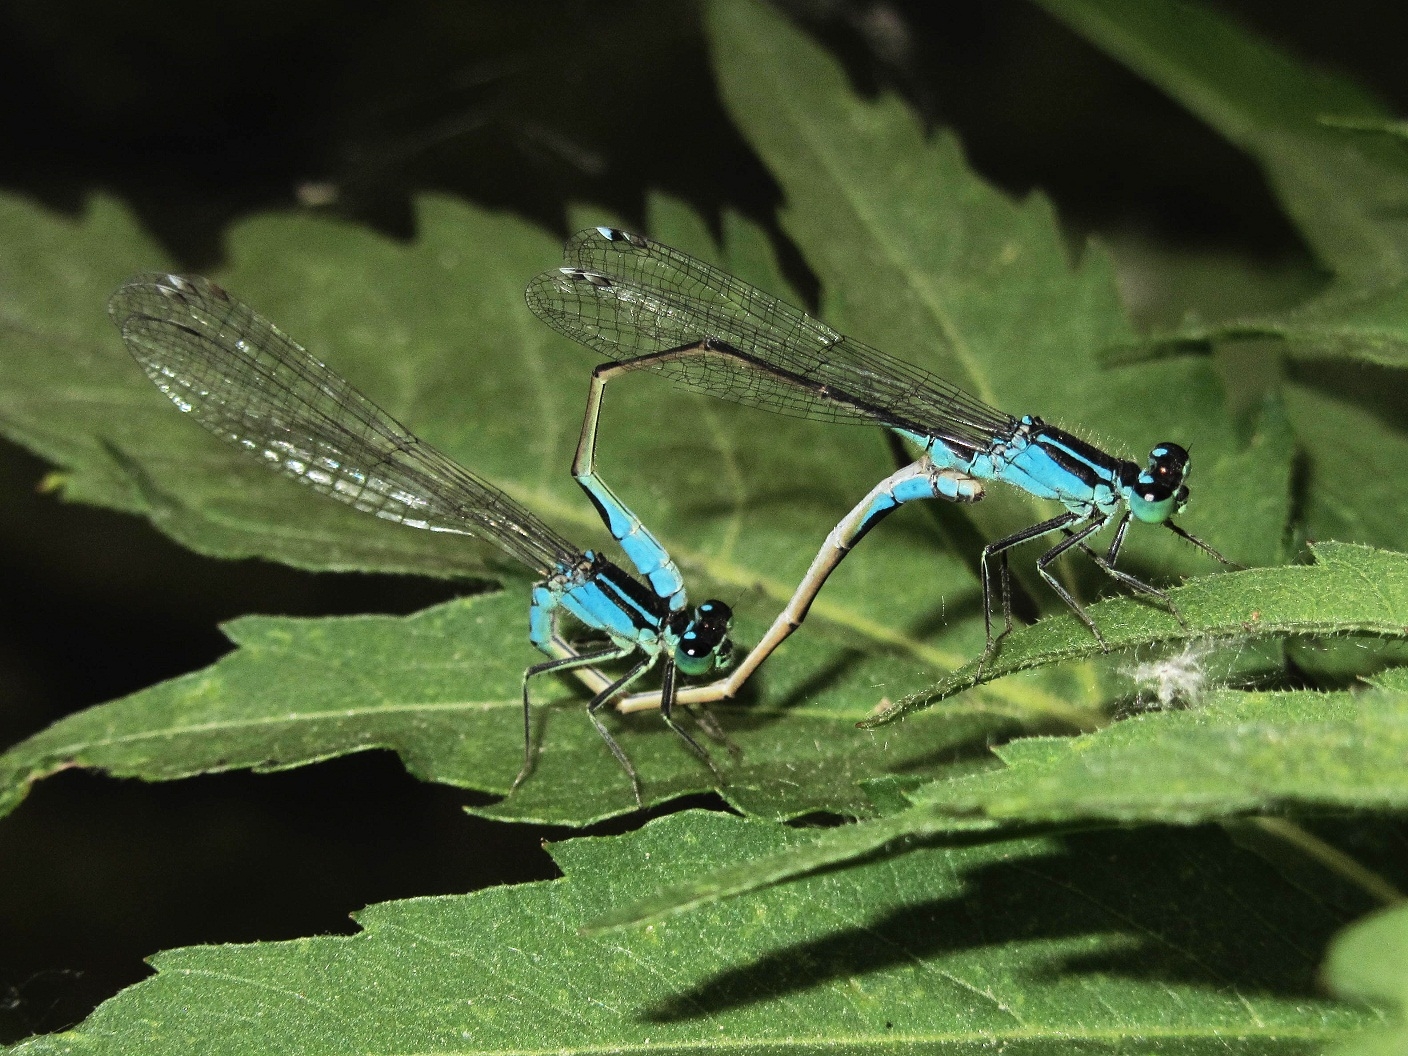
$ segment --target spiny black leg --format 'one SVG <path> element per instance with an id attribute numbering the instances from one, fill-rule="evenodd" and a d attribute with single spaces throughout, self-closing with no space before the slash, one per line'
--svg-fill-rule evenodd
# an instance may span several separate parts
<path id="1" fill-rule="evenodd" d="M 655 656 L 647 654 L 614 683 L 595 696 L 587 706 L 587 715 L 614 756 L 630 778 L 638 808 L 644 806 L 638 774 L 625 753 L 597 716 L 597 711 L 642 675 L 654 664 Z"/>
<path id="2" fill-rule="evenodd" d="M 1246 567 L 1228 559 L 1208 544 L 1170 521 L 1165 521 L 1164 526 L 1175 534 L 1191 543 L 1211 556 L 1225 566 L 1234 569 L 1242 569 Z"/>
<path id="3" fill-rule="evenodd" d="M 1011 596 L 1010 551 L 1004 551 L 1000 554 L 998 570 L 1001 588 L 1001 596 L 1004 620 L 1004 628 L 1000 636 L 1004 636 L 1012 631 L 1013 627 L 1011 607 Z"/>
<path id="4" fill-rule="evenodd" d="M 1102 556 L 1083 541 L 1079 548 L 1091 559 L 1094 564 L 1118 582 L 1135 591 L 1158 599 L 1175 619 L 1186 629 L 1187 624 L 1180 611 L 1167 593 L 1115 567 L 1132 514 L 1126 511 L 1118 522 L 1113 540 L 1106 554 Z"/>
<path id="5" fill-rule="evenodd" d="M 1122 548 L 1132 514 L 1126 509 L 1117 524 L 1113 538 L 1105 556 L 1105 561 L 1113 567 Z M 1098 563 L 1097 553 L 1086 543 L 1081 541 L 1080 549 Z M 1074 534 L 1067 528 L 1066 532 L 1067 536 Z"/>
<path id="6" fill-rule="evenodd" d="M 1157 598 L 1177 617 L 1176 607 L 1166 592 L 1147 583 L 1130 574 L 1116 568 L 1103 556 L 1096 554 L 1091 554 L 1092 559 L 1095 564 L 1117 581 L 1138 592 Z"/>
<path id="7" fill-rule="evenodd" d="M 997 642 L 1012 629 L 1010 614 L 1010 574 L 1008 568 L 1006 551 L 1027 541 L 1066 527 L 1081 518 L 1076 513 L 1068 512 L 1027 528 L 988 545 L 983 550 L 979 562 L 983 599 L 983 608 L 986 642 L 974 676 L 974 684 L 981 679 L 982 671 L 995 649 Z M 991 630 L 991 583 L 988 565 L 990 558 L 1001 555 L 1002 560 L 1001 571 L 1002 575 L 1004 611 L 1006 622 L 1004 631 L 995 638 Z"/>
<path id="8" fill-rule="evenodd" d="M 676 672 L 675 665 L 667 659 L 662 681 L 660 713 L 663 720 L 687 745 L 701 761 L 709 767 L 718 782 L 723 783 L 723 778 L 708 753 L 673 717 L 672 712 L 675 692 Z"/>
<path id="9" fill-rule="evenodd" d="M 1083 544 L 1084 540 L 1101 529 L 1108 518 L 1099 517 L 1083 528 L 1060 541 L 1037 560 L 1037 571 L 1048 584 L 1071 608 L 1097 639 L 1103 651 L 1108 652 L 1109 646 L 1100 630 L 1072 595 L 1048 572 L 1048 566 L 1065 552 L 1075 546 Z"/>
<path id="10" fill-rule="evenodd" d="M 1011 584 L 1009 552 L 1005 550 L 999 553 L 998 571 L 1004 622 L 1004 629 L 996 636 L 992 635 L 990 612 L 991 605 L 989 580 L 985 564 L 982 566 L 984 614 L 985 622 L 985 647 L 974 678 L 975 683 L 980 680 L 983 669 L 999 641 L 1013 630 L 1011 606 Z"/>
<path id="11" fill-rule="evenodd" d="M 1132 515 L 1127 509 L 1122 515 L 1118 523 L 1109 548 L 1106 555 L 1106 561 L 1112 569 L 1123 546 Z"/>
<path id="12" fill-rule="evenodd" d="M 1187 623 L 1181 612 L 1170 596 L 1164 591 L 1112 566 L 1106 558 L 1092 552 L 1091 556 L 1094 563 L 1118 582 L 1138 592 L 1158 599 L 1183 628 L 1187 630 Z"/>
<path id="13" fill-rule="evenodd" d="M 522 681 L 524 731 L 524 764 L 511 786 L 510 793 L 531 773 L 533 758 L 531 743 L 531 707 L 528 689 L 529 680 L 534 676 L 556 671 L 560 672 L 584 666 L 590 666 L 619 659 L 629 654 L 630 648 L 611 646 L 592 652 L 551 659 L 531 666 L 525 671 Z"/>

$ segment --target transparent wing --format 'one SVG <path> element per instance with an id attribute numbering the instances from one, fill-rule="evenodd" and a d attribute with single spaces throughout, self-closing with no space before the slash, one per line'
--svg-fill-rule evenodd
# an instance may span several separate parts
<path id="1" fill-rule="evenodd" d="M 978 448 L 1011 433 L 1017 421 L 942 379 L 845 336 L 810 315 L 688 255 L 648 239 L 609 228 L 597 228 L 576 234 L 564 248 L 568 266 L 532 280 L 525 295 L 532 311 L 555 329 L 621 363 L 657 352 L 708 342 L 698 354 L 663 359 L 648 366 L 685 386 L 731 400 L 798 417 L 836 421 L 878 422 Z"/>
<path id="2" fill-rule="evenodd" d="M 511 498 L 422 441 L 262 317 L 205 278 L 145 274 L 127 282 L 111 297 L 108 310 L 133 356 L 161 391 L 212 433 L 249 452 L 275 470 L 335 499 L 387 520 L 433 531 L 482 536 L 544 576 L 578 559 L 579 552 Z"/>

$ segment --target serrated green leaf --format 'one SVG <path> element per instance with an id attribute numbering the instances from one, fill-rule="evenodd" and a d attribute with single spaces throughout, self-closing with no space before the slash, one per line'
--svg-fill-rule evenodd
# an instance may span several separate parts
<path id="1" fill-rule="evenodd" d="M 1094 249 L 1073 269 L 1048 205 L 1037 197 L 1017 206 L 973 177 L 949 136 L 926 142 L 914 118 L 892 101 L 857 101 L 833 63 L 763 8 L 720 4 L 713 19 L 723 82 L 794 201 L 787 223 L 826 281 L 828 308 L 898 354 L 924 361 L 1010 408 L 1092 423 L 1116 449 L 1146 448 L 1166 436 L 1197 443 L 1193 528 L 1240 560 L 1276 561 L 1288 508 L 1289 446 L 1242 435 L 1222 410 L 1222 391 L 1209 365 L 1195 361 L 1102 372 L 1094 351 L 1126 330 L 1107 258 Z M 340 222 L 296 216 L 254 218 L 229 232 L 230 267 L 217 277 L 423 435 L 589 545 L 602 543 L 595 517 L 567 476 L 590 363 L 530 317 L 520 299 L 524 281 L 557 261 L 556 240 L 512 220 L 432 197 L 421 202 L 416 243 L 392 243 Z M 483 569 L 483 550 L 362 518 L 267 473 L 184 422 L 139 376 L 100 313 L 116 276 L 85 263 L 55 302 L 53 289 L 29 290 L 17 265 L 13 336 L 39 334 L 45 354 L 7 339 L 0 412 L 11 435 L 62 463 L 70 495 L 148 513 L 180 539 L 210 554 L 256 554 L 310 567 L 395 569 L 450 574 Z M 1097 722 L 1098 671 L 1050 671 L 983 690 L 900 752 L 855 750 L 847 725 L 975 656 L 983 641 L 970 548 L 960 557 L 942 551 L 924 510 L 904 510 L 871 535 L 831 579 L 806 628 L 762 672 L 741 722 L 797 724 L 756 799 L 731 791 L 747 809 L 781 817 L 816 809 L 861 815 L 873 809 L 855 781 L 918 766 L 932 777 L 965 738 L 980 742 L 1018 721 L 1080 729 Z M 716 591 L 740 611 L 741 641 L 760 632 L 838 516 L 891 467 L 881 436 L 726 407 L 643 379 L 613 389 L 600 467 L 666 542 L 697 592 Z M 79 257 L 89 242 L 131 246 L 133 271 L 151 262 L 109 206 L 76 227 L 11 201 L 10 223 L 30 233 L 16 244 L 57 245 Z M 598 786 L 607 801 L 524 792 L 497 810 L 533 819 L 584 820 L 620 809 L 614 774 Z M 375 730 L 287 748 L 282 766 L 392 739 L 412 758 L 426 752 L 409 717 L 404 731 Z M 771 289 L 780 285 L 757 230 L 729 219 L 721 259 Z M 1153 579 L 1204 567 L 1201 557 L 1147 532 L 1131 544 L 1130 568 Z M 993 538 L 1045 513 L 1011 495 L 978 511 L 981 533 Z M 697 221 L 665 203 L 656 206 L 661 229 L 689 250 L 711 254 Z M 498 756 L 491 771 L 469 764 L 441 778 L 492 791 L 510 767 Z M 248 686 L 241 706 L 264 708 L 281 693 Z M 55 397 L 61 375 L 91 394 L 87 403 Z M 699 788 L 702 776 L 686 758 L 681 787 Z M 347 707 L 367 706 L 361 686 L 346 684 Z M 514 621 L 491 641 L 519 641 L 521 614 Z M 83 318 L 81 337 L 49 318 Z M 476 699 L 472 659 L 458 670 Z M 16 771 L 28 776 L 58 764 L 51 760 Z M 1263 486 L 1249 497 L 1244 482 L 1252 471 Z M 459 663 L 456 643 L 445 643 L 444 662 Z M 813 733 L 801 726 L 803 712 L 819 716 Z M 131 728 L 147 728 L 138 706 Z"/>
<path id="2" fill-rule="evenodd" d="M 556 522 L 589 530 L 584 545 L 601 540 L 602 530 L 566 475 L 589 364 L 570 350 L 560 362 L 583 366 L 579 379 L 544 348 L 555 337 L 522 308 L 522 282 L 558 259 L 557 241 L 460 205 L 430 199 L 422 207 L 420 244 L 402 247 L 332 221 L 269 217 L 245 223 L 230 234 L 232 269 L 221 278 L 425 435 Z M 160 527 L 197 549 L 226 556 L 255 553 L 294 564 L 447 573 L 482 567 L 482 550 L 363 517 L 279 479 L 182 420 L 132 365 L 101 309 L 120 272 L 79 266 L 107 260 L 96 248 L 135 241 L 112 208 L 99 202 L 86 223 L 70 224 L 11 199 L 10 226 L 29 236 L 7 243 L 23 264 L 47 245 L 77 259 L 78 276 L 65 285 L 36 265 L 47 286 L 28 292 L 18 263 L 9 315 L 25 325 L 6 334 L 0 368 L 7 373 L 0 406 L 9 434 L 60 462 L 69 495 L 147 513 Z M 795 442 L 773 446 L 785 429 L 764 415 L 753 430 L 769 442 L 748 442 L 749 430 L 722 424 L 709 401 L 648 387 L 612 395 L 635 452 L 655 444 L 645 473 L 621 486 L 667 540 L 698 540 L 671 549 L 695 581 L 706 578 L 740 611 L 740 640 L 759 634 L 845 502 L 886 472 L 884 448 L 859 449 L 821 428 L 794 422 Z M 900 622 L 871 593 L 912 583 L 946 563 L 924 531 L 891 531 L 888 552 L 867 555 L 839 574 L 808 626 L 759 680 L 767 695 L 745 697 L 744 724 L 774 725 L 768 715 L 789 715 L 794 747 L 773 758 L 774 777 L 737 801 L 780 817 L 817 810 L 864 814 L 871 805 L 854 783 L 893 765 L 944 764 L 958 745 L 987 739 L 1049 696 L 1038 691 L 945 724 L 948 733 L 885 755 L 885 742 L 851 731 L 883 694 L 913 691 L 962 660 L 962 647 L 946 647 L 932 618 L 943 597 L 910 589 L 911 611 Z M 263 735 L 232 734 L 212 748 L 173 733 L 140 695 L 94 717 L 149 745 L 164 744 L 170 759 L 112 751 L 96 735 L 65 728 L 17 750 L 9 788 L 12 801 L 37 776 L 71 764 L 157 777 L 266 762 L 292 766 L 371 744 L 396 745 L 419 774 L 497 792 L 518 750 L 444 761 L 410 711 L 373 717 L 365 709 L 428 690 L 421 676 L 370 694 L 356 678 L 343 681 L 343 706 L 364 724 L 300 721 L 313 710 L 286 699 L 297 683 L 255 674 L 222 694 L 184 699 L 183 731 L 234 708 L 257 714 L 272 705 L 299 716 L 297 735 L 284 728 L 272 753 Z M 619 777 L 610 765 L 590 773 L 604 799 L 591 803 L 578 786 L 539 797 L 543 784 L 530 785 L 498 814 L 572 823 L 621 810 Z M 481 698 L 475 672 L 486 657 L 507 653 L 529 663 L 523 600 L 497 609 L 506 621 L 469 654 L 451 639 L 424 666 L 456 669 L 462 697 Z M 823 485 L 807 494 L 769 495 L 766 484 L 805 466 L 812 455 Z M 708 788 L 707 773 L 672 758 L 678 787 Z M 730 223 L 742 256 L 756 254 L 760 241 L 749 228 Z M 710 426 L 681 440 L 667 424 L 692 419 Z M 345 638 L 350 655 L 387 646 Z M 42 348 L 20 338 L 48 324 Z M 146 265 L 149 253 L 134 244 L 132 269 Z M 412 308 L 427 287 L 437 292 L 423 311 Z M 57 288 L 69 290 L 61 305 L 41 301 Z M 85 320 L 77 335 L 61 329 L 72 317 Z M 336 688 L 325 677 L 317 695 L 328 700 Z M 504 334 L 513 334 L 514 355 L 503 354 Z M 772 755 L 755 743 L 754 763 Z M 665 779 L 655 795 L 673 794 Z"/>
<path id="3" fill-rule="evenodd" d="M 1381 1016 L 1310 995 L 1320 945 L 1343 920 L 1318 891 L 1287 884 L 1263 864 L 1214 833 L 1019 841 L 966 849 L 930 849 L 807 882 L 799 898 L 768 891 L 638 932 L 598 937 L 580 935 L 579 926 L 637 892 L 644 878 L 667 883 L 733 859 L 772 854 L 801 835 L 775 825 L 691 812 L 659 820 L 634 834 L 554 845 L 565 879 L 455 896 L 382 904 L 359 913 L 362 934 L 258 945 L 175 949 L 152 958 L 156 975 L 112 999 L 76 1028 L 11 1049 L 15 1056 L 277 1052 L 564 1053 L 730 1051 L 808 1053 L 970 1053 L 995 1047 L 1031 1055 L 1139 1051 L 1302 1053 L 1384 1022 Z M 1257 908 L 1210 919 L 1187 911 L 1211 902 Z"/>
<path id="4" fill-rule="evenodd" d="M 1289 479 L 1290 450 L 1250 446 L 1223 410 L 1223 392 L 1210 363 L 1192 359 L 1111 371 L 1100 366 L 1100 351 L 1130 335 L 1107 254 L 1090 246 L 1074 268 L 1048 202 L 1037 193 L 1018 203 L 975 178 L 951 134 L 926 136 L 917 118 L 892 97 L 868 103 L 852 95 L 837 64 L 775 15 L 743 0 L 711 4 L 709 22 L 726 102 L 787 193 L 784 225 L 822 281 L 824 317 L 861 340 L 937 373 L 1012 414 L 1033 413 L 1115 451 L 1140 457 L 1160 439 L 1178 439 L 1198 451 L 1189 527 L 1245 563 L 1277 561 L 1288 492 L 1277 493 L 1276 475 Z M 1051 515 L 1051 507 L 995 487 L 993 497 L 970 510 L 983 538 L 997 538 Z M 1148 531 L 1131 533 L 1134 563 L 1185 573 L 1204 569 L 1195 555 Z M 1248 498 L 1243 481 L 1252 469 L 1273 474 L 1266 507 L 1229 513 Z M 1012 565 L 1044 607 L 1059 607 L 1020 557 Z"/>
<path id="5" fill-rule="evenodd" d="M 1007 768 L 978 778 L 932 783 L 909 796 L 917 806 L 956 817 L 989 819 L 995 823 L 1063 824 L 1078 820 L 1190 824 L 1230 815 L 1282 810 L 1351 809 L 1401 811 L 1408 805 L 1408 696 L 1401 689 L 1380 687 L 1359 692 L 1216 692 L 1188 710 L 1150 713 L 1081 737 L 1022 739 L 996 749 Z"/>
<path id="6" fill-rule="evenodd" d="M 1194 247 L 1157 242 L 1134 233 L 1117 233 L 1110 248 L 1117 264 L 1123 297 L 1140 336 L 1133 340 L 1130 347 L 1142 349 L 1158 341 L 1158 334 L 1179 335 L 1185 326 L 1190 333 L 1203 333 L 1226 321 L 1249 317 L 1276 316 L 1296 307 L 1325 290 L 1328 276 L 1310 261 L 1295 256 L 1268 261 L 1250 252 L 1223 247 Z M 1135 357 L 1108 349 L 1103 359 L 1109 363 L 1127 361 Z M 1230 388 L 1243 379 L 1224 376 Z M 1195 343 L 1200 350 L 1205 342 Z"/>
<path id="7" fill-rule="evenodd" d="M 190 549 L 218 557 L 262 556 L 303 568 L 416 572 L 444 576 L 482 571 L 494 550 L 385 523 L 298 489 L 185 421 L 135 367 L 103 310 L 113 289 L 132 273 L 168 266 L 123 211 L 97 198 L 78 223 L 55 217 L 13 196 L 0 200 L 0 229 L 7 233 L 0 257 L 0 430 L 58 464 L 66 497 L 150 516 Z M 555 240 L 525 224 L 433 199 L 422 208 L 423 239 L 410 248 L 336 222 L 297 216 L 249 220 L 230 232 L 231 268 L 220 275 L 223 282 L 436 442 L 473 455 L 465 460 L 525 499 L 547 506 L 546 469 L 509 479 L 504 468 L 534 448 L 511 424 L 464 413 L 464 399 L 524 409 L 543 398 L 544 345 L 515 308 L 520 276 L 554 249 Z M 484 377 L 463 350 L 467 335 L 513 336 L 521 369 Z M 563 392 L 561 407 L 542 407 L 544 421 L 558 421 L 572 401 Z M 594 519 L 569 506 L 560 515 L 589 527 Z M 489 283 L 496 294 L 465 297 L 465 290 Z M 472 261 L 462 248 L 467 244 L 482 248 Z"/>
<path id="8" fill-rule="evenodd" d="M 1288 508 L 1291 451 L 1283 419 L 1271 418 L 1248 444 L 1225 417 L 1206 413 L 1223 402 L 1211 365 L 1193 359 L 1114 372 L 1100 369 L 1097 351 L 1128 333 L 1106 256 L 1093 249 L 1072 269 L 1048 206 L 1038 195 L 1017 205 L 970 175 L 951 136 L 925 138 L 914 117 L 890 98 L 867 104 L 852 97 L 836 64 L 776 18 L 747 2 L 720 2 L 709 9 L 725 100 L 789 193 L 784 223 L 822 279 L 825 314 L 860 338 L 930 368 L 1009 411 L 1034 411 L 1068 428 L 1086 420 L 1101 430 L 1100 441 L 1125 452 L 1160 436 L 1195 438 L 1198 455 L 1194 529 L 1243 561 L 1277 561 Z M 1040 503 L 995 497 L 973 511 L 983 537 L 996 538 L 1050 514 Z M 1187 551 L 1144 531 L 1133 546 L 1161 570 L 1199 568 Z M 1089 701 L 1095 682 L 1089 673 L 1058 690 Z M 1268 484 L 1248 495 L 1248 473 Z M 1019 560 L 1013 565 L 1031 581 L 1029 567 Z"/>
<path id="9" fill-rule="evenodd" d="M 1324 981 L 1333 992 L 1344 998 L 1396 1009 L 1397 1024 L 1392 1030 L 1367 1033 L 1335 1048 L 1333 1056 L 1396 1056 L 1408 1050 L 1408 1029 L 1403 1022 L 1408 1009 L 1408 906 L 1400 906 L 1376 914 L 1350 927 L 1336 937 L 1329 950 L 1323 974 Z"/>
<path id="10" fill-rule="evenodd" d="M 878 819 L 830 831 L 776 855 L 728 867 L 629 905 L 597 923 L 601 927 L 617 927 L 656 918 L 862 858 L 884 847 L 896 850 L 933 837 L 1076 824 L 1191 824 L 1281 810 L 1403 810 L 1408 808 L 1408 684 L 1399 671 L 1372 689 L 1351 693 L 1217 691 L 1195 701 L 1188 710 L 1151 712 L 1077 738 L 1023 738 L 995 748 L 1005 768 L 905 790 L 911 808 Z"/>
<path id="11" fill-rule="evenodd" d="M 224 628 L 238 648 L 211 667 L 65 719 L 0 755 L 0 812 L 15 808 L 34 781 L 76 765 L 147 780 L 168 780 L 228 769 L 278 770 L 368 749 L 394 749 L 417 778 L 504 795 L 522 763 L 521 675 L 537 656 L 522 633 L 527 600 L 515 591 L 448 603 L 405 618 L 369 616 L 322 619 L 245 617 Z M 770 702 L 714 709 L 741 754 L 713 746 L 727 781 L 720 794 L 742 811 L 779 818 L 820 811 L 863 817 L 874 809 L 857 783 L 878 773 L 965 770 L 984 764 L 982 755 L 966 763 L 963 748 L 1019 726 L 1013 716 L 981 709 L 941 717 L 901 740 L 855 729 L 865 712 L 811 704 L 807 686 L 837 648 L 822 636 L 773 674 Z M 583 698 L 573 683 L 546 677 L 533 685 L 539 754 L 533 774 L 511 798 L 479 812 L 506 819 L 580 825 L 636 809 L 629 784 L 582 712 Z M 615 720 L 618 738 L 638 768 L 651 802 L 713 789 L 713 779 L 651 712 Z M 831 671 L 837 682 L 864 685 L 884 677 L 884 661 L 857 655 Z"/>
<path id="12" fill-rule="evenodd" d="M 1234 318 L 1211 325 L 1185 327 L 1171 333 L 1156 333 L 1125 346 L 1131 348 L 1201 347 L 1228 340 L 1274 338 L 1284 342 L 1291 354 L 1312 358 L 1339 358 L 1354 359 L 1390 367 L 1408 367 L 1408 280 L 1365 288 L 1354 285 L 1339 285 L 1291 310 L 1275 314 Z"/>
<path id="13" fill-rule="evenodd" d="M 1324 543 L 1312 547 L 1316 564 L 1222 573 L 1204 577 L 1167 592 L 1183 621 L 1156 604 L 1122 597 L 1103 602 L 1087 610 L 1113 650 L 1158 644 L 1248 640 L 1265 636 L 1362 634 L 1402 638 L 1408 635 L 1408 556 L 1350 544 Z M 1009 634 L 982 668 L 983 681 L 1030 668 L 1100 654 L 1100 646 L 1075 616 L 1062 614 Z M 866 726 L 884 725 L 974 685 L 981 659 L 977 658 L 936 685 L 867 719 Z"/>
<path id="14" fill-rule="evenodd" d="M 1321 261 L 1341 278 L 1364 288 L 1394 281 L 1408 273 L 1408 216 L 1401 207 L 1408 198 L 1408 157 L 1395 142 L 1351 135 L 1323 123 L 1325 117 L 1356 121 L 1387 121 L 1396 116 L 1354 83 L 1302 64 L 1206 5 L 1176 0 L 1146 0 L 1135 5 L 1114 0 L 1037 0 L 1044 9 L 1181 103 L 1260 164 L 1274 193 Z"/>

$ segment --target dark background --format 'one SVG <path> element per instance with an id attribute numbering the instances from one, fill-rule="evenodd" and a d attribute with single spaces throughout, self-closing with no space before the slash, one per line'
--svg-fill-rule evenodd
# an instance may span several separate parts
<path id="1" fill-rule="evenodd" d="M 662 188 L 714 218 L 727 206 L 769 223 L 804 289 L 805 266 L 770 219 L 780 192 L 720 108 L 694 6 L 657 0 L 404 2 L 369 16 L 332 2 L 50 4 L 29 0 L 0 6 L 0 186 L 69 212 L 99 189 L 128 201 L 189 271 L 218 266 L 222 231 L 235 218 L 337 191 L 333 212 L 412 239 L 411 197 L 432 188 L 528 217 L 565 235 L 564 205 L 588 201 L 639 223 L 646 191 Z M 370 902 L 554 875 L 539 840 L 568 833 L 480 822 L 460 812 L 470 794 L 413 782 L 390 753 L 369 753 L 278 776 L 226 775 L 153 786 L 72 772 L 44 781 L 0 830 L 0 1040 L 61 1029 L 146 972 L 142 958 L 164 947 L 354 931 L 347 914 Z M 897 91 L 933 126 L 956 127 L 981 174 L 1016 195 L 1039 187 L 1055 199 L 1075 244 L 1092 232 L 1117 246 L 1155 246 L 1168 260 L 1231 253 L 1275 274 L 1311 274 L 1313 265 L 1250 162 L 1158 93 L 1029 5 L 1013 0 L 960 3 L 795 0 L 781 5 L 843 58 L 860 92 Z M 409 612 L 455 593 L 452 585 L 403 577 L 306 574 L 259 562 L 221 563 L 185 553 L 137 519 L 68 504 L 38 490 L 49 466 L 0 441 L 0 744 L 10 744 L 68 713 L 210 663 L 229 648 L 216 624 L 241 613 Z M 1224 0 L 1216 5 L 1310 61 L 1354 75 L 1401 113 L 1408 112 L 1401 43 L 1408 38 L 1408 5 L 1366 1 L 1333 5 Z"/>

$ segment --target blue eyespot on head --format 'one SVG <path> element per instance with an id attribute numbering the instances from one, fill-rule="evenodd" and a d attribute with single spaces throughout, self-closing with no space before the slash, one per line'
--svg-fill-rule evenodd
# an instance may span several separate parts
<path id="1" fill-rule="evenodd" d="M 1165 442 L 1154 447 L 1149 456 L 1148 468 L 1141 474 L 1141 479 L 1146 478 L 1153 482 L 1165 485 L 1176 491 L 1187 475 L 1190 465 L 1190 456 L 1186 449 L 1176 444 Z"/>
<path id="2" fill-rule="evenodd" d="M 1190 490 L 1184 483 L 1190 464 L 1190 459 L 1187 449 L 1167 441 L 1154 447 L 1150 454 L 1147 468 L 1139 472 L 1132 483 L 1125 477 L 1126 497 L 1131 513 L 1141 522 L 1157 524 L 1164 523 L 1185 508 Z"/>

